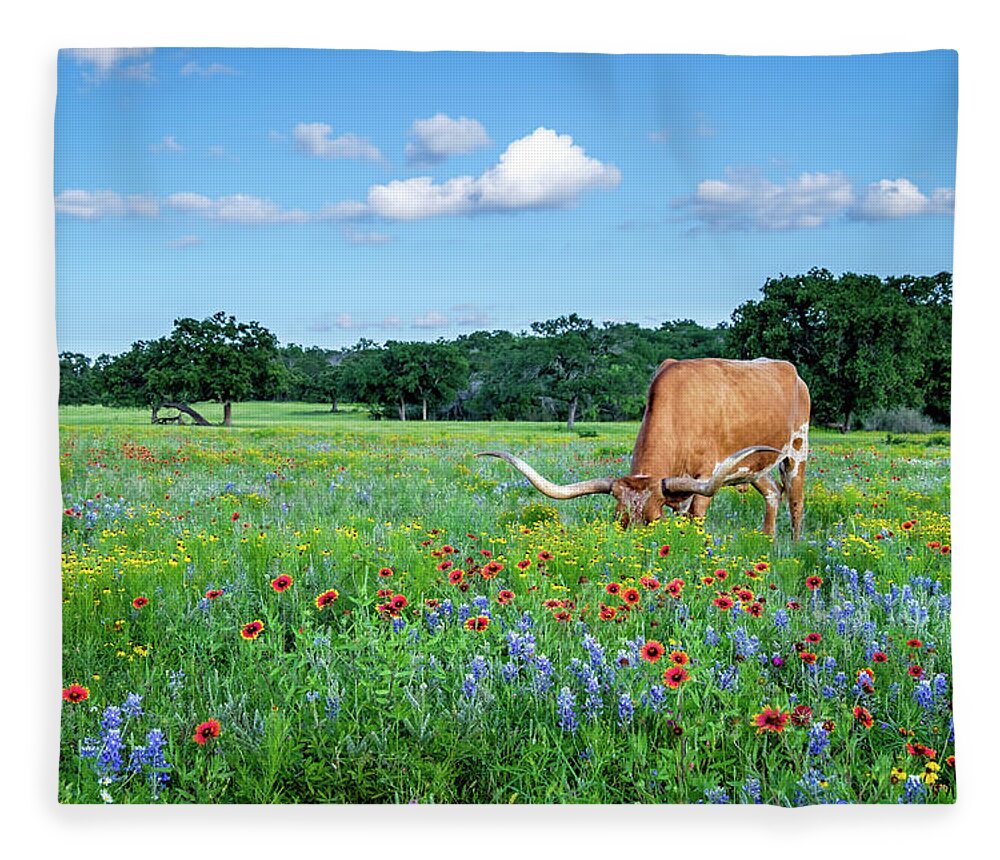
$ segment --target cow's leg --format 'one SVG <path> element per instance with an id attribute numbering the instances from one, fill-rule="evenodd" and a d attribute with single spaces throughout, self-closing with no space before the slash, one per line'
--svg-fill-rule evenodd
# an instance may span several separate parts
<path id="1" fill-rule="evenodd" d="M 692 500 L 688 509 L 687 515 L 692 518 L 704 518 L 711 502 L 711 497 L 698 495 L 693 495 Z"/>
<path id="2" fill-rule="evenodd" d="M 751 484 L 764 498 L 766 507 L 763 532 L 768 535 L 775 535 L 776 517 L 781 498 L 781 489 L 771 476 L 764 473 Z"/>
<path id="3" fill-rule="evenodd" d="M 782 473 L 788 498 L 793 540 L 800 540 L 802 521 L 804 509 L 804 493 L 806 470 L 809 450 L 808 441 L 808 424 L 794 437 L 791 442 L 792 455 L 782 462 Z"/>

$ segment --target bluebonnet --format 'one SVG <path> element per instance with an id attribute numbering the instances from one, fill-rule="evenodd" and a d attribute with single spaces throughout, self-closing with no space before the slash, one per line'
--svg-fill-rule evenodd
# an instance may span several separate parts
<path id="1" fill-rule="evenodd" d="M 586 683 L 587 697 L 584 704 L 584 712 L 589 720 L 594 720 L 603 708 L 603 701 L 600 692 L 600 683 L 598 677 L 592 673 Z"/>
<path id="2" fill-rule="evenodd" d="M 477 688 L 477 679 L 473 674 L 469 673 L 465 675 L 462 686 L 463 695 L 467 698 L 473 697 Z"/>
<path id="3" fill-rule="evenodd" d="M 788 624 L 788 614 L 786 610 L 782 609 L 778 609 L 775 613 L 773 622 L 775 626 L 780 629 L 786 628 Z"/>
<path id="4" fill-rule="evenodd" d="M 762 804 L 762 800 L 761 787 L 759 779 L 752 777 L 747 777 L 741 789 L 752 804 Z"/>
<path id="5" fill-rule="evenodd" d="M 398 633 L 404 629 L 406 625 L 406 620 L 403 618 L 398 616 L 393 618 L 392 619 L 392 628 L 394 633 Z"/>
<path id="6" fill-rule="evenodd" d="M 307 702 L 313 702 L 317 701 L 320 697 L 320 692 L 311 690 L 306 692 L 305 697 Z"/>
<path id="7" fill-rule="evenodd" d="M 509 683 L 516 679 L 519 673 L 520 667 L 512 661 L 509 661 L 501 667 L 501 673 L 503 680 Z"/>
<path id="8" fill-rule="evenodd" d="M 525 632 L 534 626 L 534 620 L 528 611 L 524 611 L 517 625 L 518 629 Z"/>
<path id="9" fill-rule="evenodd" d="M 458 611 L 458 620 L 460 624 L 464 624 L 465 621 L 470 617 L 471 611 L 468 605 L 463 603 L 459 606 Z"/>
<path id="10" fill-rule="evenodd" d="M 605 654 L 604 649 L 592 635 L 586 634 L 583 638 L 583 644 L 587 651 L 590 658 L 591 668 L 598 669 L 604 664 Z"/>
<path id="11" fill-rule="evenodd" d="M 899 798 L 898 803 L 903 804 L 917 803 L 922 802 L 927 790 L 919 775 L 908 775 L 904 784 L 904 795 Z"/>
<path id="12" fill-rule="evenodd" d="M 710 647 L 715 647 L 718 643 L 719 639 L 718 635 L 712 626 L 708 626 L 706 629 L 704 639 L 704 643 Z"/>
<path id="13" fill-rule="evenodd" d="M 182 668 L 177 670 L 167 670 L 168 680 L 167 687 L 172 697 L 175 697 L 183 687 L 185 679 L 185 674 Z"/>
<path id="14" fill-rule="evenodd" d="M 450 619 L 453 612 L 453 607 L 451 599 L 445 599 L 440 603 L 440 608 L 446 619 Z"/>
<path id="15" fill-rule="evenodd" d="M 948 686 L 947 675 L 939 673 L 934 676 L 933 683 L 934 696 L 943 698 L 947 697 L 948 691 Z"/>
<path id="16" fill-rule="evenodd" d="M 661 711 L 667 704 L 667 692 L 665 687 L 657 684 L 652 686 L 646 691 L 641 694 L 640 699 L 643 705 L 649 708 L 655 712 Z"/>
<path id="17" fill-rule="evenodd" d="M 425 614 L 425 621 L 430 633 L 434 634 L 441 622 L 440 614 L 433 610 Z"/>
<path id="18" fill-rule="evenodd" d="M 578 729 L 578 723 L 574 708 L 575 704 L 575 698 L 571 690 L 567 687 L 562 687 L 557 698 L 558 725 L 563 731 L 574 732 Z"/>
<path id="19" fill-rule="evenodd" d="M 730 797 L 724 788 L 720 787 L 704 789 L 706 801 L 710 804 L 726 804 L 730 802 Z"/>
<path id="20" fill-rule="evenodd" d="M 480 680 L 488 674 L 488 664 L 485 658 L 480 655 L 475 655 L 470 662 L 470 670 L 476 681 Z"/>
<path id="21" fill-rule="evenodd" d="M 336 720 L 339 715 L 341 708 L 341 699 L 335 694 L 330 694 L 326 696 L 325 705 L 325 714 L 328 720 Z"/>
<path id="22" fill-rule="evenodd" d="M 479 595 L 473 598 L 472 603 L 473 607 L 480 613 L 487 613 L 489 606 L 489 599 L 485 596 Z"/>
<path id="23" fill-rule="evenodd" d="M 618 702 L 618 724 L 623 725 L 631 723 L 634 713 L 634 706 L 629 694 L 622 693 Z"/>
<path id="24" fill-rule="evenodd" d="M 538 655 L 533 661 L 535 672 L 533 680 L 535 691 L 540 694 L 545 692 L 552 687 L 553 683 L 552 676 L 552 662 L 544 655 Z"/>
<path id="25" fill-rule="evenodd" d="M 736 654 L 745 658 L 751 657 L 759 651 L 760 641 L 756 635 L 748 635 L 746 629 L 742 626 L 737 628 L 727 635 L 732 638 L 735 646 Z"/>
<path id="26" fill-rule="evenodd" d="M 934 695 L 930 682 L 926 680 L 920 680 L 914 688 L 911 695 L 914 700 L 918 705 L 926 710 L 932 708 L 934 704 Z"/>
<path id="27" fill-rule="evenodd" d="M 830 744 L 829 735 L 823 728 L 821 723 L 815 722 L 810 724 L 809 732 L 808 755 L 814 757 L 821 757 L 828 749 Z"/>
<path id="28" fill-rule="evenodd" d="M 713 669 L 716 679 L 717 686 L 721 690 L 735 689 L 738 683 L 738 667 L 735 665 L 731 665 L 723 669 L 720 664 L 714 664 Z"/>

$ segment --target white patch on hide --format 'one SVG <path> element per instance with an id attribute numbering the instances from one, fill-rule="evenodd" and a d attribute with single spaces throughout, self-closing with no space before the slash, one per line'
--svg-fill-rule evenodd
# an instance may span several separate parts
<path id="1" fill-rule="evenodd" d="M 651 491 L 647 489 L 643 490 L 635 490 L 625 487 L 620 492 L 619 500 L 626 510 L 630 522 L 644 522 L 644 512 L 646 503 L 651 495 Z"/>
<path id="2" fill-rule="evenodd" d="M 805 463 L 808 459 L 809 449 L 808 439 L 809 425 L 808 421 L 793 433 L 788 443 L 784 446 L 783 453 L 785 458 L 791 461 L 792 465 L 788 473 L 789 479 L 794 478 L 798 473 L 800 465 Z"/>

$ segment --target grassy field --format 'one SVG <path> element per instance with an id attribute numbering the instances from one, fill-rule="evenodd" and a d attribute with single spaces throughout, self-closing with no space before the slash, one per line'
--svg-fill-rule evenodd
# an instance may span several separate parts
<path id="1" fill-rule="evenodd" d="M 61 409 L 63 504 L 63 711 L 59 799 L 64 802 L 601 802 L 760 802 L 787 805 L 827 802 L 953 802 L 955 786 L 951 714 L 949 463 L 948 436 L 890 438 L 883 434 L 813 433 L 803 541 L 791 544 L 784 511 L 774 540 L 759 533 L 764 504 L 756 493 L 721 492 L 703 522 L 677 518 L 625 532 L 615 525 L 607 496 L 556 503 L 541 497 L 504 463 L 474 459 L 475 451 L 502 446 L 520 453 L 556 482 L 626 472 L 637 424 L 579 425 L 580 434 L 554 424 L 381 422 L 311 404 L 236 404 L 233 428 L 150 426 L 146 410 Z M 206 405 L 206 418 L 219 420 L 222 407 Z"/>

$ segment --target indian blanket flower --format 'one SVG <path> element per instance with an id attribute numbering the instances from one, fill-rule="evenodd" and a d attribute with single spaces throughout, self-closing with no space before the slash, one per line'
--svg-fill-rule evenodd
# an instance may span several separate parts
<path id="1" fill-rule="evenodd" d="M 670 545 L 662 545 L 659 549 L 659 557 L 665 557 L 669 554 L 670 550 Z"/>
<path id="2" fill-rule="evenodd" d="M 734 601 L 726 595 L 718 595 L 712 602 L 720 611 L 729 611 L 734 605 Z"/>
<path id="3" fill-rule="evenodd" d="M 246 624 L 241 628 L 240 635 L 247 640 L 255 640 L 264 631 L 264 624 L 259 620 L 255 620 Z"/>
<path id="4" fill-rule="evenodd" d="M 758 562 L 754 567 L 755 572 L 763 572 L 767 571 L 769 566 L 767 562 Z"/>
<path id="5" fill-rule="evenodd" d="M 874 651 L 871 658 L 873 663 L 886 663 L 888 660 L 888 656 L 885 652 L 881 651 Z"/>
<path id="6" fill-rule="evenodd" d="M 503 564 L 497 561 L 490 561 L 481 569 L 481 574 L 484 579 L 490 579 L 495 577 L 499 572 L 503 570 Z"/>
<path id="7" fill-rule="evenodd" d="M 681 666 L 685 665 L 689 662 L 689 658 L 686 652 L 679 650 L 672 650 L 669 655 L 669 659 L 674 665 Z"/>
<path id="8" fill-rule="evenodd" d="M 650 576 L 644 576 L 640 578 L 640 583 L 646 588 L 650 590 L 655 590 L 660 587 L 660 583 L 657 578 Z"/>
<path id="9" fill-rule="evenodd" d="M 134 598 L 132 602 L 133 607 L 138 610 L 148 605 L 149 601 L 147 597 L 141 595 Z"/>
<path id="10" fill-rule="evenodd" d="M 453 562 L 448 560 L 444 560 L 437 565 L 437 570 L 441 571 L 445 571 L 453 566 Z"/>
<path id="11" fill-rule="evenodd" d="M 665 685 L 673 689 L 679 688 L 684 682 L 688 681 L 690 677 L 687 671 L 679 665 L 674 665 L 663 672 L 663 681 Z"/>
<path id="12" fill-rule="evenodd" d="M 673 597 L 678 599 L 681 595 L 682 591 L 685 582 L 677 577 L 666 584 L 665 591 Z"/>
<path id="13" fill-rule="evenodd" d="M 613 620 L 617 614 L 617 610 L 613 607 L 602 604 L 601 605 L 599 613 L 599 618 L 606 621 Z"/>
<path id="14" fill-rule="evenodd" d="M 654 663 L 661 659 L 665 652 L 663 644 L 656 640 L 648 640 L 640 649 L 640 656 L 645 660 L 649 662 Z"/>
<path id="15" fill-rule="evenodd" d="M 921 648 L 923 644 L 921 640 L 916 638 L 912 638 L 907 641 L 908 647 L 915 649 Z"/>
<path id="16" fill-rule="evenodd" d="M 641 598 L 640 592 L 636 589 L 631 587 L 622 591 L 622 597 L 626 604 L 630 605 L 634 605 L 640 602 Z"/>
<path id="17" fill-rule="evenodd" d="M 193 738 L 194 742 L 204 746 L 210 739 L 219 737 L 221 730 L 220 723 L 214 719 L 210 719 L 199 724 L 196 728 Z"/>
<path id="18" fill-rule="evenodd" d="M 860 706 L 855 706 L 853 710 L 853 715 L 856 722 L 865 728 L 868 729 L 872 728 L 874 721 L 872 714 L 865 708 Z"/>
<path id="19" fill-rule="evenodd" d="M 396 612 L 400 611 L 408 605 L 408 599 L 402 594 L 394 594 L 389 601 L 390 608 Z"/>
<path id="20" fill-rule="evenodd" d="M 799 704 L 793 710 L 790 719 L 793 725 L 799 727 L 804 727 L 809 726 L 812 721 L 813 710 L 809 705 Z"/>
<path id="21" fill-rule="evenodd" d="M 756 726 L 758 734 L 766 732 L 779 733 L 784 730 L 789 720 L 790 715 L 786 712 L 774 707 L 767 706 L 759 713 L 754 716 L 752 721 L 752 725 Z"/>
<path id="22" fill-rule="evenodd" d="M 810 590 L 814 590 L 819 588 L 823 583 L 823 578 L 817 575 L 812 575 L 806 578 L 806 585 Z"/>
<path id="23" fill-rule="evenodd" d="M 62 698 L 66 701 L 72 703 L 79 703 L 89 698 L 90 693 L 87 687 L 77 684 L 72 684 L 62 690 Z"/>
<path id="24" fill-rule="evenodd" d="M 393 570 L 388 567 L 383 567 L 378 572 L 378 576 L 385 578 L 393 576 Z"/>
<path id="25" fill-rule="evenodd" d="M 289 574 L 281 574 L 270 582 L 271 586 L 273 590 L 280 593 L 286 590 L 291 586 L 293 579 Z"/>
<path id="26" fill-rule="evenodd" d="M 619 583 L 615 582 L 609 582 L 605 587 L 605 591 L 609 594 L 613 595 L 617 595 L 621 592 L 621 587 Z"/>
<path id="27" fill-rule="evenodd" d="M 339 592 L 335 589 L 328 589 L 316 597 L 315 604 L 319 610 L 323 610 L 327 606 L 335 602 L 339 597 Z"/>
<path id="28" fill-rule="evenodd" d="M 205 598 L 211 600 L 221 596 L 225 592 L 221 589 L 209 589 L 205 594 Z"/>
<path id="29" fill-rule="evenodd" d="M 513 601 L 515 596 L 513 592 L 507 589 L 503 589 L 498 594 L 497 599 L 500 604 L 505 605 L 509 605 Z"/>
<path id="30" fill-rule="evenodd" d="M 483 615 L 469 617 L 466 621 L 464 625 L 467 630 L 478 632 L 484 631 L 488 628 L 490 621 L 490 617 Z"/>
<path id="31" fill-rule="evenodd" d="M 527 569 L 531 566 L 531 561 L 527 559 L 522 559 L 524 560 L 518 561 L 516 566 L 522 571 Z"/>
<path id="32" fill-rule="evenodd" d="M 457 585 L 463 582 L 465 573 L 462 569 L 452 569 L 448 575 L 449 584 Z"/>
<path id="33" fill-rule="evenodd" d="M 810 643 L 815 644 L 820 642 L 822 638 L 821 634 L 814 632 L 809 632 L 805 637 L 805 641 Z"/>
<path id="34" fill-rule="evenodd" d="M 924 669 L 920 666 L 915 664 L 908 667 L 908 674 L 912 677 L 917 679 L 921 679 L 924 674 Z"/>
<path id="35" fill-rule="evenodd" d="M 538 553 L 537 558 L 541 561 L 549 561 L 554 560 L 555 556 L 551 552 L 547 551 L 542 551 Z"/>

